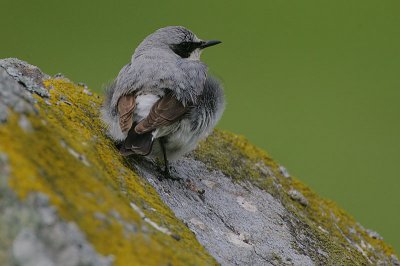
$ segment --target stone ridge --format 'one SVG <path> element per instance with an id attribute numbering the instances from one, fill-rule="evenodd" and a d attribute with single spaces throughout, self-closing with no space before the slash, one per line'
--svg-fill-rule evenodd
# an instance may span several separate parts
<path id="1" fill-rule="evenodd" d="M 104 134 L 105 130 L 98 117 L 101 98 L 87 90 L 84 84 L 75 84 L 62 76 L 52 77 L 44 74 L 37 68 L 17 59 L 3 59 L 0 65 L 0 213 L 16 213 L 11 220 L 0 216 L 0 265 L 11 265 L 91 265 L 345 265 L 400 265 L 394 251 L 374 232 L 365 229 L 349 215 L 330 201 L 321 198 L 295 178 L 266 154 L 240 137 L 227 132 L 216 131 L 192 154 L 174 163 L 172 172 L 180 181 L 162 180 L 162 174 L 157 163 L 140 157 L 122 158 L 111 141 Z M 68 232 L 69 238 L 59 233 L 65 241 L 51 237 L 61 231 Z M 64 261 L 65 257 L 73 256 L 76 260 Z"/>

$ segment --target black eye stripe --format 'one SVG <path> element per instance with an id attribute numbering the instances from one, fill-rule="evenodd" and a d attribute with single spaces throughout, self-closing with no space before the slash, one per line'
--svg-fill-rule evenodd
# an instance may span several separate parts
<path id="1" fill-rule="evenodd" d="M 183 58 L 188 58 L 193 51 L 201 45 L 201 43 L 199 42 L 182 42 L 178 44 L 176 44 L 171 46 L 171 49 L 177 54 Z"/>

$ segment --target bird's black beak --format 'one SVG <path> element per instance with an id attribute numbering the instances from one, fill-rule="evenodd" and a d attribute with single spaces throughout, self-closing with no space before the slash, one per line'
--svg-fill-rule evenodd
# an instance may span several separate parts
<path id="1" fill-rule="evenodd" d="M 202 49 L 216 45 L 221 43 L 221 41 L 217 40 L 208 40 L 210 41 L 205 41 L 201 43 L 200 48 L 201 49 Z"/>

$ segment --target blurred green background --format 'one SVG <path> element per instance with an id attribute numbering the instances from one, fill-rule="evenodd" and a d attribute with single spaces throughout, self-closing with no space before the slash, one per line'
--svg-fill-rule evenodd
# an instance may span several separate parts
<path id="1" fill-rule="evenodd" d="M 18 57 L 40 67 L 49 74 L 61 72 L 76 82 L 86 82 L 93 90 L 100 91 L 102 86 L 116 76 L 122 66 L 128 62 L 134 49 L 144 37 L 158 28 L 169 25 L 182 25 L 191 29 L 202 39 L 221 39 L 223 43 L 204 52 L 202 58 L 210 66 L 210 71 L 223 81 L 228 102 L 226 111 L 219 127 L 244 135 L 254 143 L 266 150 L 289 170 L 323 196 L 334 200 L 366 227 L 377 231 L 400 252 L 400 122 L 400 1 L 373 0 L 299 1 L 278 0 L 268 1 L 158 1 L 54 1 L 7 1 L 1 0 L 1 18 L 0 57 Z"/>

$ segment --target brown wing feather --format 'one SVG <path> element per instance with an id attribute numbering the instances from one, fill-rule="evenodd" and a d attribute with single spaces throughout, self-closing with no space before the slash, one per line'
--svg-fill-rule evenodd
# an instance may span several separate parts
<path id="1" fill-rule="evenodd" d="M 149 132 L 157 128 L 162 126 L 166 126 L 172 124 L 178 120 L 187 112 L 189 108 L 185 106 L 180 102 L 171 94 L 167 94 L 156 102 L 151 109 L 149 115 L 144 119 L 135 127 L 135 131 L 139 134 L 143 134 L 144 133 Z"/>
<path id="2" fill-rule="evenodd" d="M 118 105 L 119 120 L 119 124 L 121 129 L 124 133 L 128 131 L 132 127 L 133 121 L 133 117 L 132 115 L 136 107 L 135 96 L 131 94 L 129 95 L 125 95 L 119 98 Z"/>

